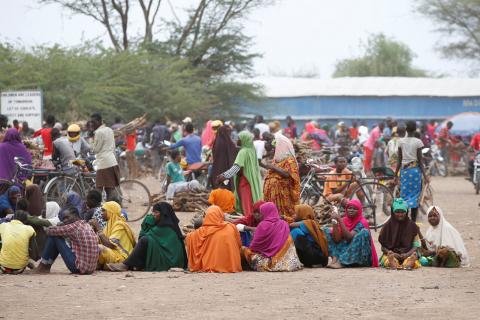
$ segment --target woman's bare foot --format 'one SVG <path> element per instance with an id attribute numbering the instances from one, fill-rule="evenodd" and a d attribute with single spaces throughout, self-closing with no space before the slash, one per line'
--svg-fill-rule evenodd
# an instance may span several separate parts
<path id="1" fill-rule="evenodd" d="M 106 269 L 110 270 L 108 271 L 119 272 L 124 272 L 128 271 L 128 266 L 127 266 L 123 263 L 108 263 L 110 264 L 106 264 Z"/>
<path id="2" fill-rule="evenodd" d="M 36 274 L 46 274 L 50 273 L 51 265 L 40 262 L 37 267 L 32 270 L 31 269 L 31 273 Z"/>
<path id="3" fill-rule="evenodd" d="M 414 268 L 415 264 L 418 259 L 417 255 L 418 254 L 414 253 L 406 260 L 408 260 L 404 267 L 405 270 L 412 270 Z"/>

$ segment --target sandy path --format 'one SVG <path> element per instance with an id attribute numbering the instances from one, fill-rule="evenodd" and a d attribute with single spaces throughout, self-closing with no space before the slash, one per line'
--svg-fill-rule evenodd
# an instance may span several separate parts
<path id="1" fill-rule="evenodd" d="M 441 269 L 425 268 L 415 271 L 390 271 L 379 269 L 305 270 L 291 274 L 281 273 L 197 274 L 178 272 L 155 273 L 141 272 L 122 274 L 99 272 L 91 276 L 74 276 L 68 274 L 61 260 L 56 263 L 53 274 L 45 276 L 30 275 L 12 276 L 0 276 L 0 318 L 11 319 L 78 319 L 159 319 L 163 318 L 190 319 L 223 319 L 227 318 L 274 319 L 290 319 L 302 317 L 306 319 L 366 319 L 393 318 L 412 319 L 420 317 L 426 319 L 477 319 L 480 312 L 480 271 L 478 259 L 480 246 L 478 197 L 474 195 L 473 186 L 462 178 L 438 178 L 433 181 L 436 203 L 443 208 L 450 222 L 456 226 L 463 236 L 472 259 L 472 267 L 460 269 Z M 188 221 L 190 214 L 179 213 L 181 221 Z"/>

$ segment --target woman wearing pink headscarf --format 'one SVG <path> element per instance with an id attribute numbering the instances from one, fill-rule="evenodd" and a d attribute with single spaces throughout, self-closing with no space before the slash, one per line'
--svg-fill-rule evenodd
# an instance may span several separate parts
<path id="1" fill-rule="evenodd" d="M 202 146 L 206 146 L 211 147 L 211 146 L 213 143 L 215 137 L 215 133 L 212 127 L 212 122 L 210 119 L 206 124 L 206 125 L 202 133 L 201 138 Z"/>
<path id="2" fill-rule="evenodd" d="M 369 230 L 369 223 L 364 217 L 362 211 L 362 205 L 359 200 L 353 199 L 348 202 L 345 211 L 345 216 L 342 218 L 337 214 L 332 215 L 332 220 L 334 224 L 333 228 L 325 228 L 324 230 L 327 237 L 329 254 L 332 259 L 331 263 L 327 267 L 338 269 L 344 267 L 378 267 L 378 259 L 373 240 Z"/>
<path id="3" fill-rule="evenodd" d="M 294 271 L 299 270 L 303 267 L 297 255 L 293 240 L 290 234 L 290 230 L 289 226 L 285 221 L 281 220 L 276 205 L 271 202 L 267 202 L 260 207 L 261 220 L 256 229 L 251 243 L 249 248 L 243 247 L 242 250 L 243 255 L 250 267 L 255 271 Z"/>

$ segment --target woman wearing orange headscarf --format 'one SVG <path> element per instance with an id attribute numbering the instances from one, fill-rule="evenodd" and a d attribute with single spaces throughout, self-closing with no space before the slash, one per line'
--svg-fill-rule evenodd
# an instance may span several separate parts
<path id="1" fill-rule="evenodd" d="M 212 206 L 207 209 L 202 227 L 187 235 L 186 240 L 189 270 L 193 272 L 221 272 L 225 273 L 238 272 L 242 272 L 240 253 L 241 246 L 240 235 L 236 227 L 232 224 L 224 221 L 224 214 L 218 206 Z"/>
<path id="2" fill-rule="evenodd" d="M 117 203 L 113 201 L 105 203 L 102 207 L 102 215 L 107 224 L 102 233 L 98 232 L 99 228 L 97 223 L 92 223 L 93 228 L 98 233 L 100 244 L 99 266 L 107 271 L 106 264 L 123 262 L 130 254 L 135 246 L 136 243 L 134 235 L 131 229 L 121 214 L 121 206 Z"/>

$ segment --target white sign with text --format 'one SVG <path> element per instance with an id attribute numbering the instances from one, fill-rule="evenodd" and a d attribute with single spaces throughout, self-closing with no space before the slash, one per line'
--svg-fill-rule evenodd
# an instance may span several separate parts
<path id="1" fill-rule="evenodd" d="M 43 113 L 42 102 L 42 91 L 7 91 L 1 93 L 1 97 L 0 101 L 1 105 L 1 114 L 8 116 L 8 121 L 10 125 L 14 119 L 19 120 L 20 126 L 24 121 L 28 122 L 30 128 L 37 130 L 42 128 L 42 117 Z"/>

